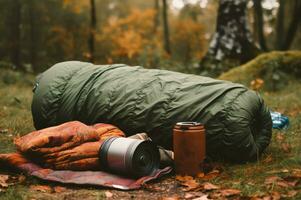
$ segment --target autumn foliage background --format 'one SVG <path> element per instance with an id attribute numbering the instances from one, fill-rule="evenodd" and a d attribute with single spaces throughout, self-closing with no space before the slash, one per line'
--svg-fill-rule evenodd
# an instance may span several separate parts
<path id="1" fill-rule="evenodd" d="M 97 64 L 124 63 L 131 65 L 141 65 L 147 68 L 161 68 L 185 72 L 200 73 L 199 64 L 206 54 L 211 39 L 216 28 L 219 0 L 190 0 L 186 1 L 176 0 L 166 0 L 166 7 L 162 6 L 164 1 L 158 0 L 147 1 L 137 0 L 127 0 L 123 1 L 113 0 L 45 0 L 41 1 L 35 0 L 0 0 L 0 66 L 6 66 L 10 65 L 28 71 L 40 72 L 61 61 L 72 60 L 91 61 Z M 288 30 L 292 17 L 292 10 L 294 6 L 294 0 L 282 2 L 283 12 L 280 16 L 279 0 L 261 0 L 262 5 L 263 24 L 259 27 L 253 1 L 249 0 L 247 5 L 248 25 L 251 31 L 254 42 L 257 46 L 261 41 L 258 35 L 258 28 L 262 29 L 269 50 L 276 50 L 279 38 L 284 38 L 286 29 Z M 301 41 L 301 33 L 297 31 L 290 49 L 299 49 Z M 92 1 L 94 6 L 95 16 L 94 26 L 92 20 Z M 93 52 L 91 52 L 91 35 L 93 35 Z M 164 24 L 164 10 L 167 14 L 166 19 L 168 24 Z M 231 67 L 237 66 L 237 62 L 230 63 Z M 166 48 L 166 36 L 169 40 L 168 48 Z M 278 30 L 283 30 L 281 35 Z M 227 62 L 221 65 L 226 66 Z M 165 32 L 168 27 L 168 33 Z"/>
<path id="2" fill-rule="evenodd" d="M 197 63 L 204 54 L 206 49 L 205 34 L 205 25 L 196 20 L 188 16 L 185 17 L 169 12 L 170 41 L 171 45 L 172 53 L 165 53 L 163 45 L 163 30 L 161 9 L 156 10 L 153 5 L 153 1 L 146 2 L 140 1 L 127 2 L 102 0 L 96 1 L 96 30 L 90 30 L 90 0 L 68 0 L 60 1 L 46 0 L 42 2 L 38 1 L 27 1 L 19 1 L 21 12 L 19 18 L 21 39 L 19 44 L 20 51 L 19 62 L 21 66 L 37 72 L 41 71 L 58 62 L 68 60 L 76 60 L 89 61 L 91 56 L 88 45 L 89 31 L 93 31 L 94 36 L 95 56 L 94 63 L 102 64 L 119 63 L 126 63 L 130 65 L 142 65 L 149 68 L 157 68 L 160 66 L 173 67 L 177 68 L 181 64 L 189 65 L 193 62 Z M 1 62 L 5 64 L 11 63 L 10 52 L 15 46 L 11 33 L 8 23 L 16 23 L 14 14 L 10 12 L 10 7 L 14 8 L 13 2 L 2 0 L 0 3 L 9 9 L 3 9 L 1 30 L 2 34 L 0 46 Z"/>

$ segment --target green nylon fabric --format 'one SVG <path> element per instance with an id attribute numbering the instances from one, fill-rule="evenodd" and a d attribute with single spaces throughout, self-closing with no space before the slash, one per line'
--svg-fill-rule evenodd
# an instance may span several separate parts
<path id="1" fill-rule="evenodd" d="M 174 72 L 163 70 L 147 69 L 137 66 L 127 66 L 122 64 L 108 65 L 94 65 L 90 63 L 70 61 L 56 64 L 37 78 L 37 86 L 34 91 L 32 106 L 32 111 L 35 127 L 39 129 L 60 124 L 67 121 L 78 120 L 87 124 L 92 124 L 101 122 L 113 124 L 123 130 L 128 136 L 140 132 L 145 132 L 149 134 L 155 143 L 168 149 L 172 149 L 172 129 L 176 122 L 185 121 L 196 121 L 205 124 L 206 132 L 207 155 L 211 158 L 220 158 L 231 161 L 244 161 L 255 160 L 270 143 L 272 124 L 268 108 L 264 104 L 262 98 L 256 93 L 239 84 L 209 78 L 195 75 Z"/>

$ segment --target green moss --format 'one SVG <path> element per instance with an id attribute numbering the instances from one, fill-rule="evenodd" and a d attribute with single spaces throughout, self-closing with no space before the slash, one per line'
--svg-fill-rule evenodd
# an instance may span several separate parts
<path id="1" fill-rule="evenodd" d="M 301 51 L 290 51 L 280 52 L 277 51 L 273 52 L 262 54 L 257 57 L 249 62 L 245 64 L 232 69 L 227 72 L 222 74 L 218 79 L 227 80 L 243 84 L 249 86 L 251 81 L 257 78 L 263 79 L 265 83 L 264 86 L 266 90 L 277 90 L 285 87 L 290 79 L 294 79 L 301 76 Z"/>

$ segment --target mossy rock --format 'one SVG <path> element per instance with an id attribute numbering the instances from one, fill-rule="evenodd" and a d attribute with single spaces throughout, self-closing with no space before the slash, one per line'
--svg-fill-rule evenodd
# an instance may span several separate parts
<path id="1" fill-rule="evenodd" d="M 234 68 L 222 74 L 218 79 L 227 80 L 243 84 L 249 86 L 251 81 L 259 78 L 264 81 L 264 85 L 263 89 L 270 91 L 275 91 L 284 88 L 291 79 L 296 79 L 301 80 L 301 51 L 287 51 L 283 52 L 275 51 L 276 52 L 265 53 L 258 56 L 254 59 L 243 65 Z"/>

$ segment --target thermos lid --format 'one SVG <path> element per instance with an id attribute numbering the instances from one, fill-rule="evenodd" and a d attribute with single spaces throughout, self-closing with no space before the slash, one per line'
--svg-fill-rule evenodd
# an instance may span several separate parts
<path id="1" fill-rule="evenodd" d="M 187 129 L 202 129 L 204 128 L 203 124 L 202 124 L 198 122 L 177 122 L 175 126 L 175 128 L 180 129 L 186 130 Z"/>

